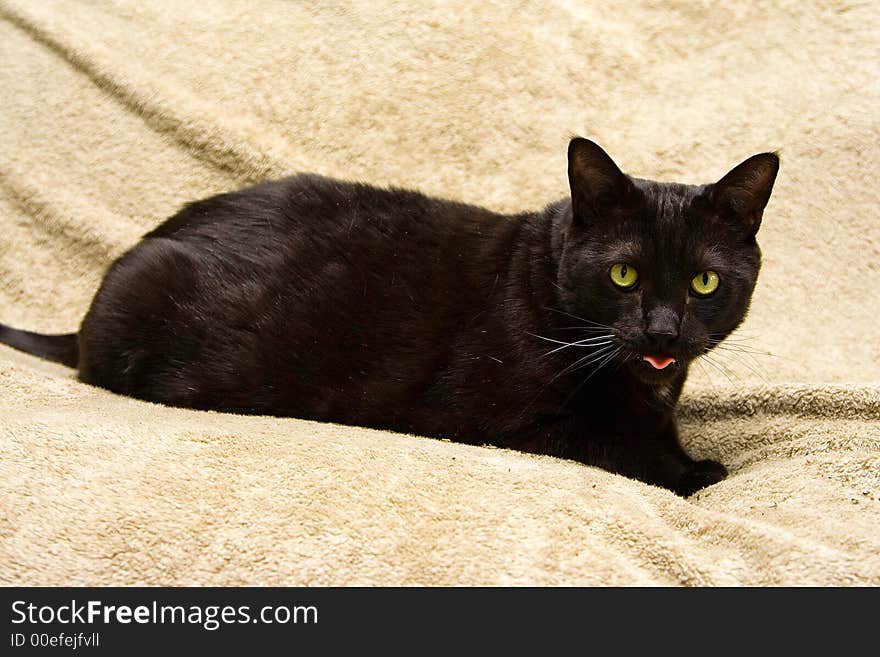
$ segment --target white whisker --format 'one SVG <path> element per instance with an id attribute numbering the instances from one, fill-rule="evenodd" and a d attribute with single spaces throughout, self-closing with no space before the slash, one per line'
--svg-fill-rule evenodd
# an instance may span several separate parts
<path id="1" fill-rule="evenodd" d="M 708 352 L 704 352 L 702 355 L 706 362 L 710 364 L 714 367 L 725 376 L 732 385 L 734 384 L 734 381 L 732 380 L 728 371 L 717 363 L 709 356 Z"/>
<path id="2" fill-rule="evenodd" d="M 544 307 L 544 309 L 549 311 L 558 313 L 586 323 L 595 326 L 610 329 L 611 327 L 567 312 L 557 309 L 548 307 Z"/>
<path id="3" fill-rule="evenodd" d="M 570 326 L 566 327 L 555 327 L 551 330 L 580 330 L 586 332 L 594 332 L 605 331 L 609 328 L 602 326 L 604 327 L 578 326 Z"/>
<path id="4" fill-rule="evenodd" d="M 531 333 L 527 333 L 529 336 L 541 339 L 546 341 L 564 345 L 569 346 L 571 343 L 550 338 L 536 334 Z"/>
<path id="5" fill-rule="evenodd" d="M 604 357 L 612 348 L 611 346 L 605 346 L 575 361 L 575 362 L 564 368 L 551 379 L 550 384 L 561 376 L 562 376 L 581 367 L 586 366 Z"/>
<path id="6" fill-rule="evenodd" d="M 582 340 L 558 347 L 544 354 L 545 358 L 547 356 L 565 349 L 569 347 L 596 347 L 606 345 L 613 342 L 613 336 L 599 336 L 599 337 Z"/>
<path id="7" fill-rule="evenodd" d="M 590 373 L 585 379 L 584 382 L 591 377 L 606 365 L 621 351 L 621 347 L 617 347 L 615 350 L 605 356 L 601 361 Z M 590 365 L 592 363 L 587 363 L 571 371 L 575 371 L 581 369 Z"/>
<path id="8" fill-rule="evenodd" d="M 573 399 L 591 377 L 595 374 L 603 367 L 613 360 L 622 350 L 623 346 L 618 346 L 616 349 L 606 356 L 603 361 L 590 372 L 567 397 L 562 404 L 563 409 L 572 398 Z M 591 363 L 587 363 L 581 367 L 585 367 Z M 626 362 L 626 356 L 623 361 Z M 580 367 L 576 369 L 581 369 Z"/>
<path id="9" fill-rule="evenodd" d="M 742 353 L 740 358 L 735 361 L 745 367 L 763 381 L 767 384 L 768 380 L 759 369 L 760 365 L 751 354 Z M 722 352 L 716 352 L 715 356 L 719 357 L 723 356 L 727 358 L 733 358 L 732 353 L 725 354 Z M 749 358 L 754 362 L 751 363 L 747 362 Z"/>

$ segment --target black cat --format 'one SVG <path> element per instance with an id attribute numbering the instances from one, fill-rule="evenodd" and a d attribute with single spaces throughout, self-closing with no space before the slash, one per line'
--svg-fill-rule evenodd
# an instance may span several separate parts
<path id="1" fill-rule="evenodd" d="M 175 406 L 312 419 L 367 426 L 561 456 L 597 466 L 688 495 L 725 477 L 726 469 L 716 461 L 693 461 L 679 446 L 674 409 L 691 362 L 727 336 L 744 319 L 761 263 L 756 234 L 778 170 L 778 157 L 768 152 L 751 157 L 714 184 L 699 186 L 655 182 L 628 177 L 594 142 L 575 137 L 568 147 L 570 197 L 537 212 L 503 216 L 484 209 L 398 189 L 387 190 L 310 175 L 299 175 L 192 203 L 153 231 L 111 266 L 77 334 L 47 336 L 0 326 L 0 342 L 78 368 L 80 380 L 123 394 Z"/>

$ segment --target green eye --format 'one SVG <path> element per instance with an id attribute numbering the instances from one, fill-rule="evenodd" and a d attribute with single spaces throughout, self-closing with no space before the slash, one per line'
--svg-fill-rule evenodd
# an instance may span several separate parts
<path id="1" fill-rule="evenodd" d="M 691 282 L 691 287 L 694 293 L 700 296 L 706 296 L 713 293 L 718 287 L 719 283 L 719 276 L 715 271 L 707 270 L 694 277 Z"/>
<path id="2" fill-rule="evenodd" d="M 633 266 L 623 263 L 619 263 L 612 266 L 610 273 L 611 280 L 618 287 L 626 289 L 632 288 L 636 283 L 638 279 L 638 272 Z"/>

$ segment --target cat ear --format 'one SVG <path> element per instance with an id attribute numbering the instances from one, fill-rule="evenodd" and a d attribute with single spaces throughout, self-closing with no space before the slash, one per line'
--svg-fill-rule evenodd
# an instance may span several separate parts
<path id="1" fill-rule="evenodd" d="M 763 211 L 769 200 L 779 168 L 779 157 L 774 153 L 762 153 L 749 158 L 737 166 L 711 187 L 710 197 L 713 204 L 722 214 L 735 218 L 744 223 L 751 235 L 755 234 L 760 226 Z"/>
<path id="2" fill-rule="evenodd" d="M 571 194 L 574 221 L 578 222 L 602 217 L 608 209 L 619 206 L 632 186 L 631 182 L 602 148 L 588 139 L 577 137 L 571 140 L 568 149 L 568 172 Z"/>

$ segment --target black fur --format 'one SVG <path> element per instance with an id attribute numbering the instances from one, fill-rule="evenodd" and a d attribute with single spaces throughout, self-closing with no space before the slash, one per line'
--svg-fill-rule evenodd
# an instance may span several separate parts
<path id="1" fill-rule="evenodd" d="M 69 367 L 77 368 L 78 358 L 78 337 L 76 333 L 53 335 L 47 335 L 14 328 L 0 324 L 0 342 L 25 352 L 39 356 L 45 359 L 61 363 Z"/>
<path id="2" fill-rule="evenodd" d="M 481 208 L 396 189 L 386 190 L 304 174 L 192 203 L 149 234 L 110 267 L 79 331 L 78 367 L 81 380 L 127 395 L 176 406 L 334 421 L 557 455 L 595 465 L 688 495 L 725 477 L 725 467 L 711 461 L 693 461 L 679 446 L 674 409 L 690 363 L 734 329 L 744 319 L 761 262 L 755 236 L 778 170 L 778 157 L 766 153 L 750 158 L 714 185 L 699 186 L 652 182 L 625 176 L 598 145 L 578 137 L 569 144 L 570 197 L 536 213 L 502 216 Z M 72 366 L 77 358 L 71 336 L 48 338 L 4 327 L 0 341 Z M 721 284 L 709 297 L 689 293 L 690 279 L 707 268 L 719 273 Z M 626 291 L 611 283 L 609 268 L 623 261 L 639 271 L 639 283 Z M 659 371 L 642 358 L 646 353 L 676 357 L 675 363 Z"/>

